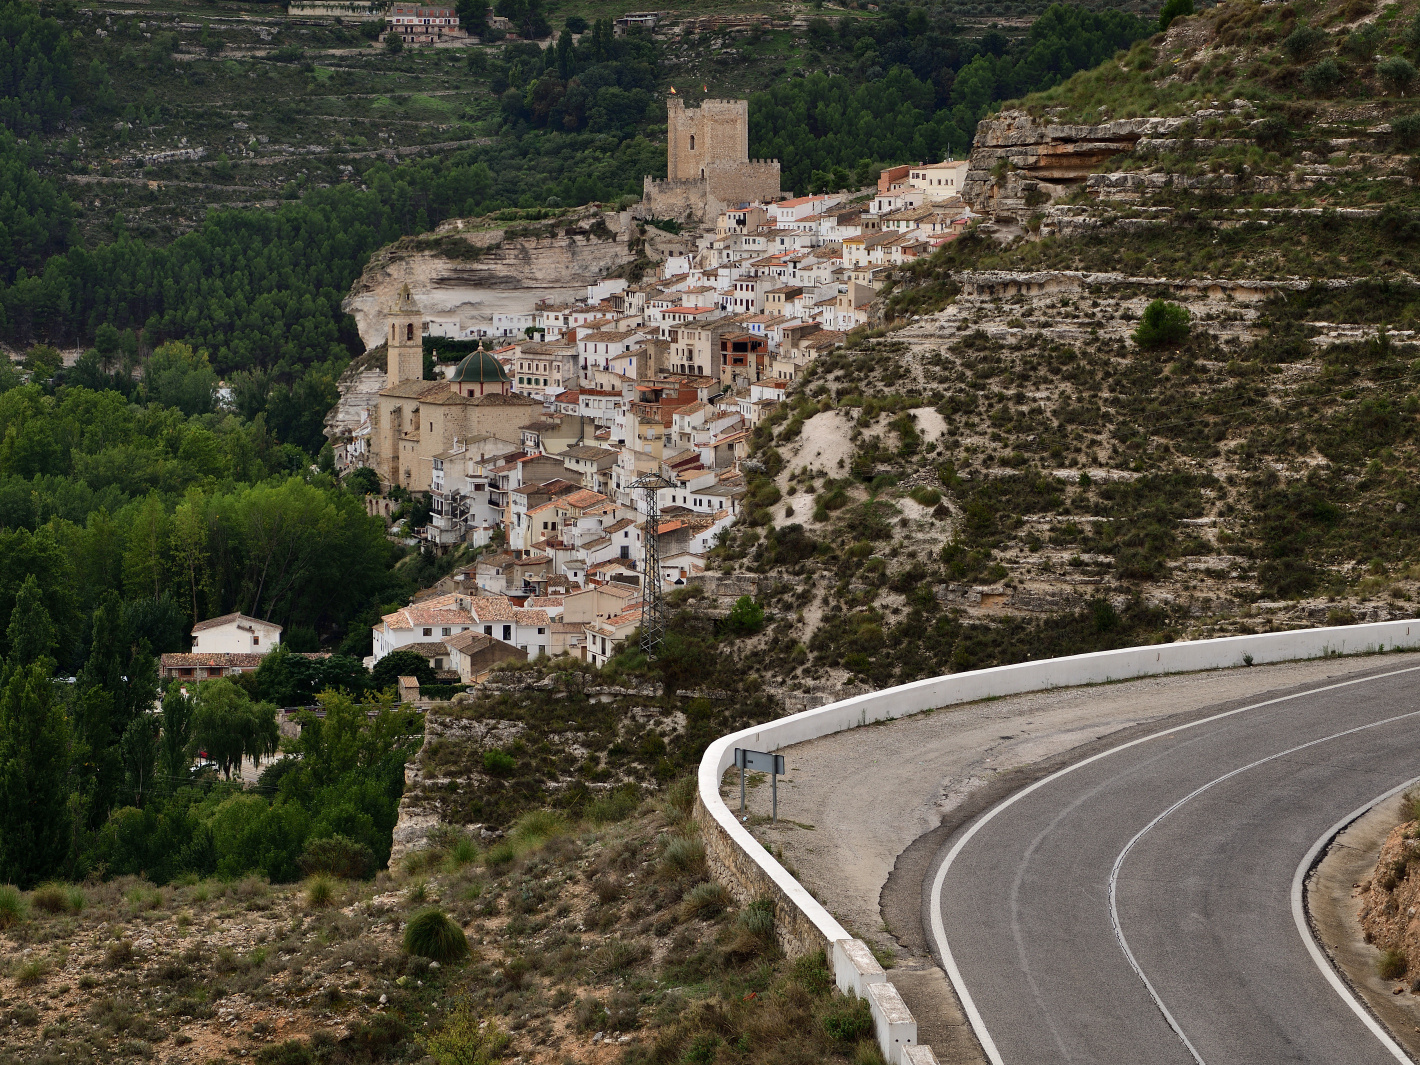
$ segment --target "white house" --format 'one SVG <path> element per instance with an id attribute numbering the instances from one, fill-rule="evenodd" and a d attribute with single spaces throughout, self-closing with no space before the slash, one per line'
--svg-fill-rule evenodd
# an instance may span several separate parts
<path id="1" fill-rule="evenodd" d="M 191 629 L 193 651 L 204 653 L 249 653 L 264 654 L 279 645 L 283 626 L 239 613 L 233 613 L 200 622 Z"/>
<path id="2" fill-rule="evenodd" d="M 382 617 L 380 624 L 373 626 L 373 664 L 388 654 L 410 644 L 441 640 L 471 628 L 475 622 L 466 605 L 475 601 L 464 595 L 454 593 L 429 599 L 408 606 Z"/>

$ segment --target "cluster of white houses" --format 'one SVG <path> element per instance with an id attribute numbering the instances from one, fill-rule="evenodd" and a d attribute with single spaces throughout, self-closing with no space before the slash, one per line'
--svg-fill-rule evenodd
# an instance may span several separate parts
<path id="1" fill-rule="evenodd" d="M 427 319 L 406 286 L 389 306 L 387 383 L 358 429 L 333 435 L 338 467 L 373 467 L 383 485 L 429 495 L 433 517 L 423 528 L 393 531 L 441 550 L 463 542 L 497 548 L 375 626 L 372 663 L 395 650 L 412 649 L 466 680 L 486 669 L 498 652 L 529 658 L 569 654 L 600 664 L 638 624 L 644 581 L 680 586 L 705 570 L 707 552 L 738 515 L 746 489 L 741 467 L 753 429 L 778 406 L 812 359 L 844 342 L 846 331 L 867 322 L 869 305 L 888 270 L 957 237 L 970 217 L 958 197 L 964 162 L 885 170 L 875 195 L 860 206 L 844 206 L 842 195 L 808 196 L 727 210 L 693 253 L 665 261 L 655 279 L 636 284 L 610 278 L 589 287 L 584 300 L 494 321 L 500 340 L 486 342 L 431 380 L 423 380 L 423 337 L 468 337 L 458 323 Z M 642 573 L 648 503 L 638 481 L 658 476 L 660 573 Z M 369 497 L 370 512 L 391 518 L 399 504 L 386 496 Z"/>

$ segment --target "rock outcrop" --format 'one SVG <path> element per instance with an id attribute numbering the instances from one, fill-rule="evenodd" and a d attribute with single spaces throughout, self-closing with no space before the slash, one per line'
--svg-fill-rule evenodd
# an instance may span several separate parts
<path id="1" fill-rule="evenodd" d="M 1021 210 L 1050 202 L 1067 194 L 1095 170 L 1115 156 L 1132 151 L 1141 138 L 1167 134 L 1187 120 L 1182 118 L 1142 118 L 1119 120 L 1097 125 L 1060 124 L 1038 120 L 1024 110 L 1009 110 L 979 123 L 962 192 L 965 200 L 976 210 L 995 213 Z"/>
<path id="2" fill-rule="evenodd" d="M 588 285 L 622 270 L 643 256 L 654 261 L 679 248 L 679 239 L 653 229 L 643 233 L 627 212 L 605 212 L 594 206 L 559 218 L 538 222 L 493 223 L 486 220 L 451 219 L 432 233 L 398 240 L 374 255 L 342 305 L 354 318 L 367 347 L 381 342 L 385 325 L 381 310 L 401 284 L 408 282 L 434 332 L 463 332 L 476 327 L 491 328 L 494 314 L 528 314 L 540 300 L 582 297 Z"/>

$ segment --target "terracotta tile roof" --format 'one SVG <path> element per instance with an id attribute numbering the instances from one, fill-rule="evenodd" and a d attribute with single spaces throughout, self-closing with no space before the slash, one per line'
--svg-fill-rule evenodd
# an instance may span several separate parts
<path id="1" fill-rule="evenodd" d="M 469 631 L 449 638 L 446 643 L 450 649 L 463 654 L 471 655 L 492 646 L 499 646 L 519 654 L 523 653 L 514 646 L 484 633 L 475 631 Z"/>
<path id="2" fill-rule="evenodd" d="M 448 647 L 444 641 L 420 641 L 399 646 L 396 650 L 405 651 L 411 651 L 427 658 L 442 657 L 448 655 Z"/>
<path id="3" fill-rule="evenodd" d="M 527 599 L 525 606 L 531 609 L 538 609 L 547 610 L 564 607 L 564 601 L 562 597 L 549 596 L 545 597 L 531 597 Z"/>
<path id="4" fill-rule="evenodd" d="M 572 507 L 590 507 L 608 501 L 604 495 L 587 489 L 583 489 L 562 497 L 561 501 Z"/>
<path id="5" fill-rule="evenodd" d="M 253 668 L 259 665 L 264 656 L 259 653 L 166 653 L 160 656 L 160 665 L 162 669 L 194 667 Z"/>
<path id="6" fill-rule="evenodd" d="M 515 609 L 513 612 L 514 622 L 519 625 L 530 626 L 547 627 L 550 623 L 548 612 L 544 609 Z"/>
<path id="7" fill-rule="evenodd" d="M 255 625 L 261 625 L 278 631 L 282 631 L 282 626 L 273 622 L 265 621 L 237 612 L 202 621 L 194 625 L 191 632 L 195 633 L 222 626 L 234 622 L 244 622 Z"/>
<path id="8" fill-rule="evenodd" d="M 479 596 L 470 601 L 471 612 L 477 623 L 489 623 L 496 622 L 505 623 L 514 621 L 514 609 L 508 599 L 503 597 Z"/>
<path id="9" fill-rule="evenodd" d="M 382 617 L 382 621 L 390 628 L 395 630 L 438 625 L 466 625 L 472 623 L 469 614 L 458 606 L 458 601 L 465 597 L 452 593 L 415 603 Z"/>
<path id="10" fill-rule="evenodd" d="M 635 523 L 628 519 L 623 518 L 609 526 L 605 527 L 602 531 L 608 534 L 621 531 L 631 526 Z"/>

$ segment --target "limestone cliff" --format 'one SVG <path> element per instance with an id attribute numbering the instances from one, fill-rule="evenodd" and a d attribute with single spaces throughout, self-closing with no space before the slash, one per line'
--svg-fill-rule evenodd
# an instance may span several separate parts
<path id="1" fill-rule="evenodd" d="M 604 212 L 594 206 L 550 221 L 499 223 L 482 219 L 449 221 L 430 234 L 400 239 L 374 255 L 342 306 L 353 315 L 367 347 L 382 341 L 384 322 L 380 311 L 400 284 L 408 282 L 435 332 L 491 327 L 495 313 L 529 313 L 540 299 L 583 296 L 587 285 L 625 269 L 642 257 L 655 261 L 667 254 L 669 235 L 653 229 L 643 232 L 627 213 Z"/>
<path id="2" fill-rule="evenodd" d="M 1092 125 L 1062 124 L 1036 118 L 1025 110 L 1009 110 L 979 123 L 962 192 L 965 200 L 977 211 L 996 213 L 1020 211 L 1069 195 L 1094 171 L 1115 156 L 1132 151 L 1143 138 L 1166 135 L 1188 120 L 1181 118 L 1133 118 Z"/>

